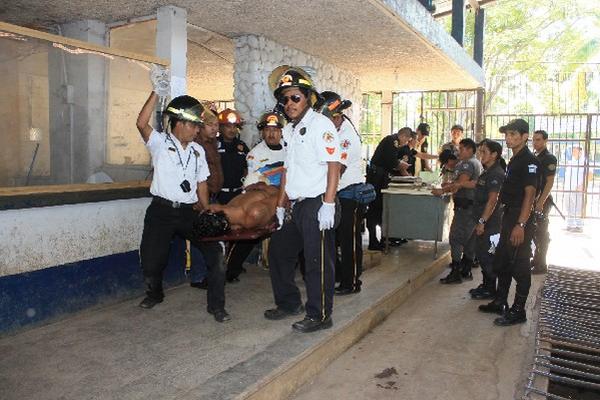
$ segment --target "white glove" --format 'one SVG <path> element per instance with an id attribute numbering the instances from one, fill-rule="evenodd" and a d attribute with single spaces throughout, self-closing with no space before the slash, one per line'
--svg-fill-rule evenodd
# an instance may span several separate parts
<path id="1" fill-rule="evenodd" d="M 276 210 L 276 215 L 279 225 L 277 229 L 280 230 L 283 225 L 285 217 L 285 211 L 286 211 L 284 207 L 277 207 Z"/>
<path id="2" fill-rule="evenodd" d="M 334 225 L 335 211 L 335 203 L 329 203 L 323 202 L 321 207 L 318 212 L 319 229 L 322 231 L 328 229 L 332 229 Z"/>
<path id="3" fill-rule="evenodd" d="M 153 90 L 159 97 L 164 98 L 170 97 L 170 81 L 169 70 L 165 67 L 154 64 L 152 64 L 150 78 L 153 86 Z"/>

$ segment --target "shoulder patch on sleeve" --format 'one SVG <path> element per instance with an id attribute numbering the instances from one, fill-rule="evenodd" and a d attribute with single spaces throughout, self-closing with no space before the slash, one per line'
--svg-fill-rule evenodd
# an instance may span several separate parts
<path id="1" fill-rule="evenodd" d="M 556 170 L 556 164 L 549 164 L 548 166 L 548 170 L 552 171 Z"/>
<path id="2" fill-rule="evenodd" d="M 325 132 L 323 135 L 323 140 L 327 143 L 332 143 L 334 139 L 334 135 L 330 132 Z"/>
<path id="3" fill-rule="evenodd" d="M 528 172 L 531 174 L 535 174 L 537 171 L 537 165 L 533 164 L 529 164 L 528 167 Z"/>

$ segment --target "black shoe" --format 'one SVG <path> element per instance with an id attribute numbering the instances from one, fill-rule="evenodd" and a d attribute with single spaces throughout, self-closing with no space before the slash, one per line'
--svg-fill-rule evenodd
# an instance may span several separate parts
<path id="1" fill-rule="evenodd" d="M 198 282 L 192 282 L 191 281 L 190 286 L 195 288 L 207 290 L 208 288 L 208 284 L 207 279 L 203 279 L 202 281 Z"/>
<path id="2" fill-rule="evenodd" d="M 495 299 L 496 293 L 489 290 L 485 288 L 482 288 L 482 290 L 475 292 L 471 293 L 471 298 L 475 300 L 491 300 Z"/>
<path id="3" fill-rule="evenodd" d="M 240 279 L 237 277 L 230 277 L 225 280 L 229 283 L 236 283 L 240 282 Z"/>
<path id="4" fill-rule="evenodd" d="M 382 251 L 385 249 L 385 245 L 382 243 L 376 243 L 374 244 L 369 244 L 368 249 L 368 250 L 375 251 Z"/>
<path id="5" fill-rule="evenodd" d="M 150 309 L 154 307 L 156 305 L 163 302 L 163 299 L 158 299 L 151 297 L 147 296 L 139 303 L 139 307 L 146 309 Z"/>
<path id="6" fill-rule="evenodd" d="M 331 318 L 329 317 L 322 321 L 319 319 L 314 319 L 306 317 L 301 321 L 295 322 L 292 326 L 293 330 L 300 332 L 305 333 L 313 332 L 318 330 L 331 328 L 333 324 Z"/>
<path id="7" fill-rule="evenodd" d="M 339 286 L 335 288 L 335 295 L 341 296 L 348 295 L 356 293 L 358 293 L 361 291 L 361 287 L 360 286 L 356 288 L 349 288 L 339 287 Z"/>
<path id="8" fill-rule="evenodd" d="M 498 326 L 509 326 L 527 322 L 525 310 L 521 309 L 522 310 L 515 310 L 515 307 L 510 308 L 504 315 L 494 320 L 494 324 Z"/>
<path id="9" fill-rule="evenodd" d="M 484 285 L 483 283 L 481 284 L 475 288 L 473 288 L 469 290 L 469 294 L 473 294 L 473 293 L 481 291 L 483 288 L 484 290 Z"/>
<path id="10" fill-rule="evenodd" d="M 213 315 L 216 321 L 222 323 L 222 322 L 226 322 L 231 320 L 231 316 L 227 313 L 225 309 L 217 310 L 215 311 L 208 309 L 207 310 L 208 313 Z"/>
<path id="11" fill-rule="evenodd" d="M 506 303 L 502 303 L 502 304 L 495 302 L 497 301 L 493 301 L 489 303 L 484 305 L 481 305 L 478 307 L 479 311 L 486 313 L 493 313 L 501 315 L 505 314 L 508 309 L 508 304 Z"/>
<path id="12" fill-rule="evenodd" d="M 304 312 L 304 305 L 300 305 L 294 310 L 286 310 L 279 308 L 269 309 L 264 312 L 264 318 L 271 320 L 280 320 L 286 318 L 290 316 L 294 316 L 299 315 Z"/>
<path id="13" fill-rule="evenodd" d="M 445 277 L 440 279 L 440 283 L 445 284 L 457 284 L 462 283 L 461 274 L 459 269 L 455 266 L 453 266 L 451 272 Z"/>
<path id="14" fill-rule="evenodd" d="M 473 276 L 471 271 L 469 270 L 467 271 L 465 271 L 461 272 L 461 277 L 462 281 L 469 281 L 473 280 Z"/>

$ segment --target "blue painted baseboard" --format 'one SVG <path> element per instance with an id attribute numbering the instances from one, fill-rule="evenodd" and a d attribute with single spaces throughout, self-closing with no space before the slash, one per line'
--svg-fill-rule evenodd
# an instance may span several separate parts
<path id="1" fill-rule="evenodd" d="M 7 276 L 0 278 L 0 334 L 16 331 L 26 326 L 48 322 L 65 314 L 76 312 L 95 305 L 112 303 L 144 294 L 143 276 L 139 264 L 139 256 L 137 250 L 53 267 L 31 272 Z M 183 283 L 186 279 L 184 271 L 184 240 L 176 239 L 172 241 L 168 267 L 164 274 L 165 287 Z"/>

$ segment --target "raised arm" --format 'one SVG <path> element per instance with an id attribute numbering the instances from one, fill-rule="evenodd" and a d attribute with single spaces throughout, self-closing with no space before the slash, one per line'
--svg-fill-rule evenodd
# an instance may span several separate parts
<path id="1" fill-rule="evenodd" d="M 152 92 L 146 101 L 139 114 L 136 123 L 137 128 L 141 135 L 144 142 L 148 142 L 153 129 L 149 123 L 153 113 L 155 109 L 156 103 L 158 99 L 158 95 L 154 92 Z"/>

